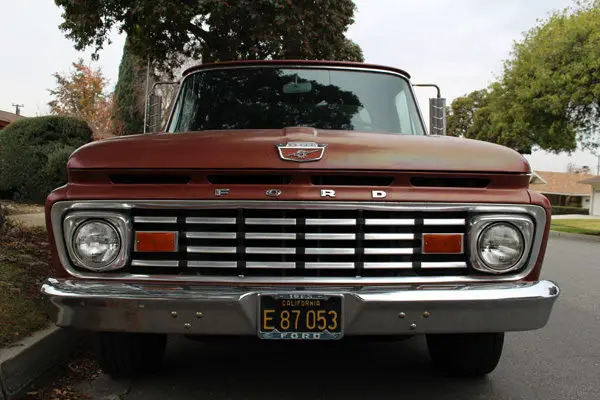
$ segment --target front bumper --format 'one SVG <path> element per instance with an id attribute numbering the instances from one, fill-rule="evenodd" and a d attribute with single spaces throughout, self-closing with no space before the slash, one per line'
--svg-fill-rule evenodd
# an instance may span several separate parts
<path id="1" fill-rule="evenodd" d="M 331 288 L 314 287 L 296 288 L 282 288 L 215 287 L 154 284 L 132 284 L 90 281 L 49 279 L 41 289 L 59 309 L 57 325 L 97 331 L 173 333 L 208 335 L 255 335 L 257 331 L 258 311 L 258 299 L 261 293 L 301 293 L 342 295 L 344 299 L 344 334 L 349 335 L 395 335 L 429 333 L 502 332 L 531 330 L 543 327 L 548 321 L 553 304 L 559 294 L 559 287 L 550 281 L 525 283 L 438 285 L 412 285 L 389 287 Z"/>

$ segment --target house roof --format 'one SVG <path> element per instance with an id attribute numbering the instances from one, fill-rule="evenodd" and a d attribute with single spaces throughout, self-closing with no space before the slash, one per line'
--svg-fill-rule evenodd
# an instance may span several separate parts
<path id="1" fill-rule="evenodd" d="M 6 122 L 10 123 L 22 118 L 24 118 L 23 116 L 8 112 L 7 112 L 0 110 L 0 121 Z"/>
<path id="2" fill-rule="evenodd" d="M 555 172 L 541 171 L 535 171 L 534 178 L 530 184 L 531 189 L 541 193 L 552 194 L 570 195 L 587 196 L 591 196 L 592 192 L 592 188 L 589 184 L 581 182 L 600 177 L 589 174 L 582 174 Z M 535 175 L 540 178 L 542 179 L 535 179 Z"/>
<path id="3" fill-rule="evenodd" d="M 591 178 L 583 180 L 581 183 L 588 185 L 600 183 L 600 176 L 595 176 Z"/>

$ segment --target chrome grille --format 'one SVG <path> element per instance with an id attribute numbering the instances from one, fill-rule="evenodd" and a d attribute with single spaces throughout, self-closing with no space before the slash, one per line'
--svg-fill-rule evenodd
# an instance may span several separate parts
<path id="1" fill-rule="evenodd" d="M 467 273 L 467 255 L 434 255 L 421 253 L 422 233 L 466 233 L 466 223 L 468 216 L 466 212 L 439 212 L 314 209 L 244 209 L 173 210 L 133 209 L 134 230 L 149 232 L 178 232 L 179 251 L 174 253 L 148 253 L 134 252 L 129 270 L 134 273 L 164 273 L 188 275 L 231 276 L 391 276 L 458 275 Z"/>

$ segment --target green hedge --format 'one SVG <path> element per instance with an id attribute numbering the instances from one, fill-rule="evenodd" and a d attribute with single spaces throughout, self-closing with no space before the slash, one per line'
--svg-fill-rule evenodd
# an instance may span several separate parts
<path id="1" fill-rule="evenodd" d="M 16 121 L 0 132 L 0 193 L 5 196 L 17 201 L 42 203 L 52 190 L 66 183 L 67 179 L 66 163 L 70 155 L 75 149 L 92 140 L 92 131 L 86 123 L 75 118 L 60 116 L 47 116 L 45 117 L 29 118 Z"/>
<path id="2" fill-rule="evenodd" d="M 578 207 L 556 206 L 552 206 L 552 215 L 564 215 L 569 214 L 588 215 L 590 210 L 582 208 Z"/>

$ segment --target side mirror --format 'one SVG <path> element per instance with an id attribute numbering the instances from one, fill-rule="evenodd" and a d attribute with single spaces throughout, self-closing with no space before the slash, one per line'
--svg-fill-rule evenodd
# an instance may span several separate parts
<path id="1" fill-rule="evenodd" d="M 437 85 L 433 84 L 415 84 L 412 86 L 419 87 L 432 87 L 437 89 L 437 98 L 430 98 L 429 108 L 430 124 L 430 135 L 446 135 L 446 99 L 441 97 L 441 93 L 440 89 Z"/>
<path id="2" fill-rule="evenodd" d="M 446 98 L 431 98 L 429 101 L 430 129 L 430 134 L 435 135 L 446 135 Z"/>

